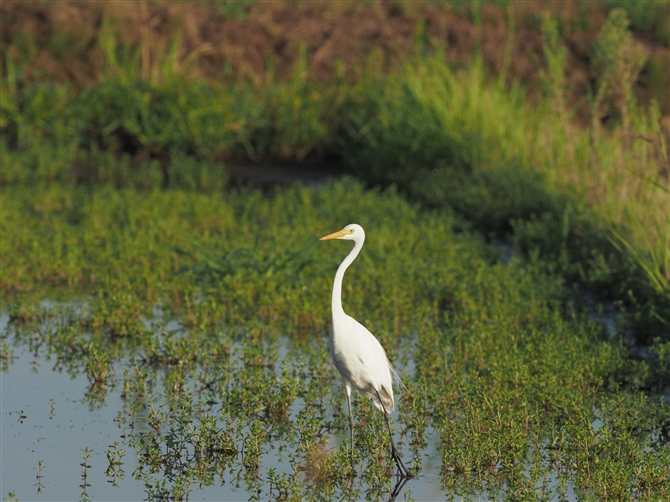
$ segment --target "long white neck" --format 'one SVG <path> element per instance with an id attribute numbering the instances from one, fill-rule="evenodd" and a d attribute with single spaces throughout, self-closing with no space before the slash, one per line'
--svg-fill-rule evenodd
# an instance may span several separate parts
<path id="1" fill-rule="evenodd" d="M 338 268 L 334 279 L 332 297 L 332 308 L 333 318 L 337 317 L 337 314 L 344 315 L 341 298 L 343 277 L 347 269 L 359 254 L 363 246 L 364 238 L 355 240 L 355 245 L 351 252 L 347 255 Z"/>

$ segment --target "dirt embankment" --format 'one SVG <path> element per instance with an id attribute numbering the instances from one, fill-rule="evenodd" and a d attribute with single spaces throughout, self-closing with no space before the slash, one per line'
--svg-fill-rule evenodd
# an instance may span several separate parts
<path id="1" fill-rule="evenodd" d="M 176 37 L 181 36 L 178 60 L 173 66 L 191 76 L 219 82 L 240 77 L 262 82 L 272 70 L 275 78 L 284 78 L 291 74 L 299 57 L 301 44 L 305 45 L 310 68 L 315 78 L 327 80 L 333 77 L 339 62 L 350 75 L 367 61 L 373 61 L 385 68 L 423 48 L 429 50 L 439 44 L 445 48 L 449 61 L 465 64 L 480 46 L 485 65 L 493 72 L 505 71 L 508 82 L 519 80 L 533 91 L 545 66 L 541 28 L 543 12 L 548 12 L 557 17 L 569 52 L 566 72 L 574 103 L 583 98 L 594 83 L 594 72 L 591 67 L 591 46 L 608 14 L 603 7 L 593 4 L 587 10 L 582 3 L 564 3 L 533 1 L 516 3 L 509 9 L 493 4 L 484 4 L 480 10 L 481 28 L 477 28 L 476 16 L 468 6 L 458 8 L 428 3 L 395 2 L 349 3 L 331 2 L 305 3 L 281 2 L 241 2 L 225 4 L 158 2 L 118 3 L 113 2 L 1 3 L 0 8 L 2 33 L 0 50 L 21 65 L 24 79 L 68 82 L 78 88 L 93 85 L 101 78 L 105 64 L 99 36 L 106 26 L 113 26 L 121 46 L 139 48 L 138 62 L 142 76 L 149 77 L 165 60 Z M 645 49 L 649 58 L 635 89 L 643 103 L 656 97 L 666 115 L 670 112 L 670 51 L 667 46 L 652 42 L 647 33 L 636 33 L 636 39 Z"/>

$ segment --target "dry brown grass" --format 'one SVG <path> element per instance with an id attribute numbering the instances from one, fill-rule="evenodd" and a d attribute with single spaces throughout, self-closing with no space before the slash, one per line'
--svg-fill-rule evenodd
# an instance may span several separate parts
<path id="1" fill-rule="evenodd" d="M 417 43 L 427 48 L 436 43 L 446 46 L 446 56 L 451 63 L 468 63 L 478 46 L 487 69 L 495 73 L 502 71 L 508 82 L 518 80 L 536 90 L 543 64 L 542 14 L 548 13 L 558 18 L 568 47 L 566 73 L 568 88 L 567 103 L 572 106 L 585 96 L 591 82 L 591 47 L 606 18 L 605 7 L 594 5 L 585 10 L 582 2 L 559 3 L 536 1 L 513 3 L 509 9 L 485 2 L 477 17 L 467 4 L 458 6 L 406 1 L 361 3 L 357 2 L 249 2 L 247 7 L 226 10 L 217 3 L 139 2 L 92 2 L 4 3 L 0 6 L 2 33 L 0 52 L 22 62 L 22 69 L 27 79 L 68 82 L 78 87 L 94 85 L 104 75 L 105 56 L 99 42 L 100 31 L 110 26 L 118 27 L 119 45 L 139 49 L 142 77 L 151 78 L 159 74 L 163 59 L 178 38 L 178 53 L 172 65 L 194 78 L 220 82 L 232 79 L 248 79 L 263 83 L 270 70 L 275 78 L 290 77 L 298 61 L 301 43 L 306 44 L 310 70 L 315 78 L 329 80 L 335 75 L 338 61 L 350 72 L 360 68 L 373 51 L 379 51 L 388 66 L 417 51 Z M 670 96 L 661 92 L 670 86 L 669 49 L 650 42 L 642 34 L 635 39 L 644 46 L 655 66 L 646 69 L 635 82 L 635 93 L 646 103 L 656 94 L 664 113 L 670 112 Z M 586 123 L 588 117 L 581 107 L 578 116 Z"/>

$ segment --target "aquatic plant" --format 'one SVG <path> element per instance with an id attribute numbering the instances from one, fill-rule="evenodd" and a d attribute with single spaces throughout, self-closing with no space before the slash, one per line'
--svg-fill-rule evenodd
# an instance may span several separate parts
<path id="1" fill-rule="evenodd" d="M 652 361 L 636 365 L 625 348 L 573 301 L 575 292 L 549 271 L 551 265 L 539 258 L 503 260 L 502 252 L 466 229 L 466 223 L 449 211 L 426 211 L 406 202 L 396 191 L 366 191 L 360 183 L 347 178 L 316 190 L 297 186 L 269 197 L 253 190 L 218 194 L 168 189 L 148 191 L 67 185 L 15 186 L 3 194 L 2 233 L 16 237 L 2 243 L 2 290 L 12 321 L 2 334 L 9 345 L 54 360 L 56 370 L 82 376 L 104 356 L 108 366 L 103 395 L 98 384 L 84 398 L 94 412 L 119 395 L 122 408 L 114 413 L 117 449 L 136 452 L 136 465 L 123 461 L 151 497 L 182 497 L 209 486 L 230 487 L 262 498 L 280 491 L 287 499 L 330 498 L 347 493 L 363 498 L 386 496 L 394 490 L 384 419 L 367 399 L 355 404 L 357 439 L 352 457 L 323 446 L 329 438 L 346 435 L 348 425 L 337 373 L 329 362 L 328 336 L 330 284 L 335 265 L 322 245 L 312 249 L 312 260 L 301 269 L 241 267 L 233 273 L 204 276 L 192 266 L 201 258 L 177 253 L 195 243 L 222 256 L 242 247 L 250 250 L 249 263 L 264 263 L 263 256 L 287 256 L 295 242 L 355 218 L 368 227 L 368 242 L 342 290 L 349 310 L 372 329 L 397 365 L 412 394 L 401 392 L 398 422 L 405 426 L 394 438 L 411 471 L 429 470 L 425 452 L 433 446 L 439 454 L 442 490 L 446 497 L 505 496 L 538 498 L 578 491 L 584 497 L 619 498 L 632 490 L 638 497 L 665 497 L 668 493 L 667 404 L 645 395 L 651 382 L 665 371 L 665 352 L 659 353 L 663 366 L 654 374 Z M 278 456 L 282 468 L 266 466 L 267 455 Z M 113 466 L 109 478 L 121 485 L 124 481 Z M 66 303 L 38 306 L 45 296 Z M 9 377 L 18 360 L 7 358 Z M 71 223 L 75 206 L 80 215 Z"/>

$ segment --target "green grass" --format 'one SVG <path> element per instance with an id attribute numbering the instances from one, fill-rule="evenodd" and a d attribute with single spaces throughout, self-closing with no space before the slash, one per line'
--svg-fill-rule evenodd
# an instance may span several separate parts
<path id="1" fill-rule="evenodd" d="M 317 165 L 322 158 L 339 158 L 351 173 L 371 184 L 396 184 L 407 196 L 427 207 L 453 207 L 478 230 L 514 241 L 525 254 L 537 251 L 560 266 L 567 281 L 577 281 L 633 310 L 636 338 L 647 343 L 667 332 L 669 313 L 670 197 L 664 176 L 669 167 L 658 107 L 643 108 L 636 103 L 630 88 L 644 59 L 631 40 L 624 12 L 614 10 L 593 50 L 600 63 L 596 91 L 591 103 L 592 125 L 585 129 L 572 124 L 572 110 L 566 109 L 565 52 L 555 20 L 544 17 L 546 72 L 542 74 L 547 99 L 529 105 L 523 88 L 488 78 L 479 59 L 461 71 L 448 66 L 439 47 L 432 56 L 417 55 L 389 75 L 375 53 L 354 76 L 340 68 L 333 83 L 316 82 L 309 73 L 304 45 L 293 77 L 276 82 L 270 69 L 264 81 L 210 86 L 184 77 L 188 65 L 160 64 L 149 80 L 140 79 L 139 50 L 118 45 L 109 26 L 101 31 L 101 43 L 107 56 L 106 75 L 99 84 L 75 95 L 63 86 L 40 85 L 23 88 L 8 79 L 0 128 L 4 134 L 2 183 L 68 180 L 145 189 L 176 187 L 216 192 L 228 183 L 222 160 L 285 161 Z M 164 54 L 167 62 L 175 60 L 177 43 Z M 605 126 L 600 122 L 606 112 L 613 117 Z"/>
<path id="2" fill-rule="evenodd" d="M 112 27 L 101 29 L 100 42 L 107 61 L 104 79 L 97 85 L 75 94 L 66 87 L 43 84 L 23 88 L 13 79 L 15 64 L 6 53 L 7 77 L 0 124 L 4 139 L 1 183 L 70 179 L 144 188 L 178 186 L 218 191 L 227 182 L 220 160 L 273 160 L 314 163 L 325 158 L 340 158 L 352 173 L 372 184 L 395 184 L 423 204 L 454 206 L 484 231 L 508 232 L 516 219 L 549 213 L 561 233 L 565 213 L 578 213 L 588 228 L 568 227 L 574 242 L 595 228 L 608 227 L 610 244 L 588 244 L 604 255 L 627 255 L 631 262 L 624 265 L 631 273 L 612 272 L 607 294 L 628 299 L 628 290 L 639 298 L 638 281 L 668 301 L 670 278 L 670 198 L 665 177 L 669 168 L 658 107 L 643 108 L 636 103 L 631 88 L 645 60 L 628 33 L 624 11 L 614 10 L 594 47 L 594 57 L 600 62 L 591 103 L 592 127 L 584 129 L 572 123 L 573 110 L 566 109 L 565 52 L 556 21 L 544 17 L 546 70 L 542 77 L 547 99 L 530 105 L 521 86 L 506 87 L 503 80 L 490 81 L 479 58 L 464 70 L 451 69 L 439 48 L 432 56 L 417 55 L 389 75 L 383 68 L 384 62 L 375 53 L 354 76 L 340 68 L 333 83 L 316 82 L 310 74 L 304 45 L 292 78 L 275 82 L 271 64 L 264 81 L 209 86 L 186 78 L 188 63 L 177 64 L 179 40 L 164 53 L 165 64 L 156 66 L 148 80 L 141 79 L 140 50 L 117 44 Z M 498 202 L 491 196 L 492 207 L 510 206 L 499 211 L 483 211 L 474 191 L 470 201 L 448 189 L 471 181 L 477 191 L 491 169 L 510 181 L 489 188 L 501 191 Z M 521 202 L 508 189 L 531 184 L 546 200 L 524 196 Z M 590 269 L 580 274 L 580 281 L 592 274 Z M 605 115 L 612 117 L 604 127 L 601 122 Z"/>
<path id="3" fill-rule="evenodd" d="M 668 268 L 670 227 L 669 194 L 665 174 L 668 168 L 665 140 L 660 128 L 660 114 L 654 103 L 647 111 L 636 104 L 631 91 L 632 85 L 644 62 L 626 30 L 627 22 L 623 11 L 614 11 L 595 47 L 602 62 L 597 91 L 592 107 L 593 125 L 589 130 L 576 127 L 570 120 L 571 111 L 565 105 L 565 51 L 550 18 L 545 19 L 546 52 L 549 68 L 544 77 L 549 99 L 530 105 L 520 87 L 506 88 L 502 82 L 488 83 L 481 62 L 476 60 L 468 70 L 459 72 L 444 64 L 439 51 L 435 57 L 407 63 L 400 73 L 387 79 L 381 88 L 362 81 L 360 100 L 373 110 L 370 114 L 353 118 L 356 125 L 352 135 L 355 147 L 345 150 L 344 155 L 357 174 L 376 182 L 398 184 L 419 199 L 438 205 L 440 200 L 464 199 L 449 188 L 459 184 L 459 170 L 474 174 L 475 179 L 487 177 L 486 170 L 495 170 L 497 176 L 517 179 L 511 183 L 499 182 L 500 201 L 481 204 L 475 190 L 469 203 L 482 209 L 510 204 L 496 215 L 506 220 L 549 212 L 560 220 L 566 204 L 553 194 L 575 193 L 574 204 L 580 207 L 583 200 L 591 213 L 628 243 L 627 248 L 640 250 L 631 255 L 650 286 L 660 295 L 670 298 L 670 277 Z M 533 194 L 519 197 L 513 192 L 515 184 L 521 186 L 536 185 L 537 198 L 544 197 L 545 201 L 533 200 Z M 605 129 L 601 124 L 605 109 L 619 119 Z M 465 213 L 477 218 L 476 208 L 467 208 L 456 200 Z M 526 206 L 526 214 L 514 214 L 519 203 Z M 537 172 L 544 178 L 544 182 L 537 182 Z"/>
<path id="4" fill-rule="evenodd" d="M 168 189 L 147 191 L 52 184 L 3 188 L 2 232 L 15 238 L 3 241 L 3 298 L 14 321 L 7 334 L 13 345 L 43 346 L 63 371 L 88 374 L 92 384 L 87 397 L 93 408 L 102 404 L 108 388 L 123 388 L 124 420 L 135 421 L 143 408 L 149 410 L 147 431 L 133 434 L 119 448 L 141 452 L 137 475 L 152 496 L 185 497 L 190 483 L 217 484 L 216 473 L 232 469 L 249 490 L 282 486 L 288 499 L 329 498 L 352 490 L 363 498 L 384 494 L 392 471 L 381 416 L 367 400 L 357 400 L 356 466 L 364 481 L 351 487 L 347 452 L 325 451 L 319 445 L 329 434 L 347 432 L 336 370 L 329 364 L 328 340 L 330 284 L 337 264 L 349 247 L 320 245 L 316 236 L 341 227 L 343 222 L 358 221 L 367 228 L 368 242 L 344 282 L 345 309 L 367 325 L 379 338 L 394 361 L 411 357 L 415 368 L 402 375 L 412 394 L 401 393 L 399 423 L 406 429 L 406 459 L 420 472 L 420 455 L 432 429 L 437 433 L 444 470 L 443 487 L 455 496 L 471 497 L 483 491 L 495 497 L 541 499 L 559 495 L 572 486 L 581 497 L 614 500 L 633 498 L 662 499 L 668 495 L 667 405 L 649 398 L 627 378 L 632 374 L 623 345 L 611 341 L 603 328 L 570 305 L 571 290 L 539 260 L 502 262 L 500 252 L 473 233 L 461 231 L 465 222 L 447 211 L 425 211 L 404 201 L 395 191 L 368 191 L 350 178 L 317 190 L 297 187 L 267 198 L 256 192 L 211 194 Z M 258 465 L 271 442 L 294 446 L 290 471 L 259 478 Z M 209 274 L 223 258 L 238 256 L 243 248 L 246 259 L 222 273 Z M 35 308 L 43 297 L 78 300 L 74 307 Z M 180 319 L 188 335 L 166 328 L 169 319 Z M 552 476 L 559 476 L 563 484 L 549 486 Z M 110 449 L 110 467 L 114 473 L 115 454 Z"/>
<path id="5" fill-rule="evenodd" d="M 109 389 L 122 389 L 124 423 L 145 417 L 147 427 L 107 451 L 109 475 L 116 483 L 123 450 L 138 452 L 137 472 L 151 498 L 185 498 L 195 482 L 209 487 L 230 471 L 247 491 L 276 489 L 287 498 L 376 498 L 387 493 L 391 471 L 380 414 L 365 399 L 357 402 L 356 482 L 346 454 L 326 449 L 327 437 L 347 431 L 337 375 L 327 358 L 331 277 L 347 246 L 321 245 L 316 238 L 354 221 L 366 227 L 368 242 L 344 283 L 344 307 L 377 335 L 392 359 L 407 367 L 399 417 L 411 470 L 422 471 L 421 452 L 437 441 L 443 469 L 442 486 L 451 496 L 543 500 L 575 492 L 581 500 L 668 499 L 669 491 L 668 405 L 654 394 L 670 384 L 668 277 L 670 194 L 666 188 L 667 156 L 657 108 L 642 109 L 631 96 L 631 74 L 641 68 L 621 13 L 613 15 L 598 44 L 601 70 L 590 106 L 594 119 L 588 129 L 575 126 L 565 105 L 565 54 L 556 23 L 545 17 L 546 98 L 530 105 L 522 88 L 488 78 L 479 59 L 459 70 L 446 64 L 438 47 L 432 56 L 417 55 L 389 74 L 374 53 L 355 75 L 341 70 L 329 85 L 311 78 L 304 46 L 298 67 L 289 80 L 241 81 L 211 86 L 186 78 L 187 64 L 175 64 L 179 41 L 165 53 L 165 64 L 143 76 L 139 49 L 120 46 L 109 26 L 100 35 L 108 63 L 101 83 L 77 93 L 59 84 L 23 85 L 15 62 L 6 53 L 0 130 L 2 134 L 0 282 L 4 308 L 12 318 L 0 350 L 3 371 L 12 371 L 14 347 L 44 348 L 58 370 L 87 375 L 91 385 L 84 398 L 93 409 L 103 405 Z M 298 186 L 271 194 L 229 188 L 224 164 L 230 160 L 299 162 L 316 167 L 325 158 L 338 158 L 359 180 L 347 178 L 314 190 Z M 612 300 L 624 311 L 618 336 L 612 336 L 582 309 L 584 285 Z M 293 470 L 260 474 L 261 459 L 274 443 L 282 446 Z M 521 253 L 507 264 L 491 240 L 506 237 Z M 650 346 L 651 358 L 639 361 L 629 355 L 630 336 Z M 64 303 L 50 308 L 38 307 L 44 298 Z M 177 319 L 184 329 L 168 328 Z"/>

